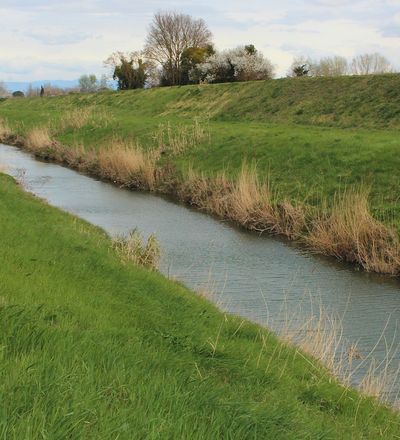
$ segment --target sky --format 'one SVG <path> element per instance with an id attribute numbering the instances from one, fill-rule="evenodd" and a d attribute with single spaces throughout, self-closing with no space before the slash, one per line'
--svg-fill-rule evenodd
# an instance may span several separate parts
<path id="1" fill-rule="evenodd" d="M 278 76 L 284 76 L 295 56 L 305 55 L 317 59 L 324 56 L 339 55 L 350 58 L 358 54 L 369 52 L 380 52 L 389 59 L 396 68 L 400 70 L 400 0 L 247 0 L 204 0 L 200 1 L 182 0 L 169 1 L 149 0 L 0 0 L 0 81 L 29 81 L 49 79 L 75 79 L 83 74 L 92 73 L 99 75 L 106 72 L 103 62 L 111 52 L 140 50 L 143 46 L 148 26 L 154 13 L 161 10 L 172 10 L 185 13 L 205 20 L 213 34 L 215 45 L 219 50 L 252 43 L 268 57 L 276 67 Z"/>

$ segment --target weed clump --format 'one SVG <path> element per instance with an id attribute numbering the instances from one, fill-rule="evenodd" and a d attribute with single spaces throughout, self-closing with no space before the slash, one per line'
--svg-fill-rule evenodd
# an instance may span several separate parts
<path id="1" fill-rule="evenodd" d="M 50 150 L 51 148 L 55 146 L 55 142 L 52 140 L 49 128 L 45 126 L 40 127 L 36 127 L 30 130 L 27 134 L 25 142 L 27 149 L 35 154 L 41 155 L 46 152 Z"/>
<path id="2" fill-rule="evenodd" d="M 98 173 L 101 177 L 111 180 L 124 186 L 134 188 L 154 190 L 156 183 L 156 163 L 158 156 L 156 152 L 145 152 L 136 145 L 126 143 L 119 141 L 115 141 L 107 148 L 102 149 L 97 152 L 97 161 Z"/>
<path id="3" fill-rule="evenodd" d="M 201 122 L 199 118 L 195 118 L 192 124 L 187 126 L 179 126 L 172 128 L 170 123 L 159 125 L 158 129 L 153 137 L 160 152 L 165 154 L 176 155 L 182 154 L 200 144 L 200 143 L 211 136 L 206 125 Z"/>
<path id="4" fill-rule="evenodd" d="M 0 119 L 0 142 L 4 142 L 10 137 L 12 133 L 10 128 L 8 124 L 4 119 Z"/>
<path id="5" fill-rule="evenodd" d="M 160 247 L 155 235 L 151 234 L 145 243 L 140 233 L 135 229 L 129 233 L 127 237 L 123 236 L 118 236 L 113 239 L 113 247 L 124 261 L 128 261 L 140 266 L 142 266 L 152 270 L 157 270 L 161 254 Z"/>
<path id="6" fill-rule="evenodd" d="M 162 155 L 178 155 L 195 146 L 207 135 L 204 127 L 196 120 L 192 127 L 178 127 L 175 131 L 169 126 L 159 130 L 156 149 L 145 151 L 136 142 L 114 139 L 102 148 L 88 150 L 82 145 L 67 147 L 52 139 L 50 129 L 44 126 L 32 129 L 24 139 L 17 137 L 14 143 L 8 125 L 0 120 L 0 139 L 8 136 L 8 142 L 24 147 L 38 156 L 66 164 L 79 170 L 128 188 L 155 191 L 174 195 L 181 201 L 220 218 L 231 221 L 249 230 L 285 236 L 291 240 L 302 240 L 311 250 L 349 262 L 357 264 L 367 271 L 396 275 L 400 275 L 400 244 L 398 234 L 372 216 L 369 210 L 368 196 L 367 192 L 348 192 L 335 198 L 332 206 L 314 211 L 311 207 L 301 203 L 294 204 L 289 200 L 280 201 L 272 192 L 268 181 L 260 181 L 256 163 L 243 163 L 237 178 L 228 178 L 224 171 L 211 177 L 190 168 L 182 174 L 170 162 L 161 160 Z"/>

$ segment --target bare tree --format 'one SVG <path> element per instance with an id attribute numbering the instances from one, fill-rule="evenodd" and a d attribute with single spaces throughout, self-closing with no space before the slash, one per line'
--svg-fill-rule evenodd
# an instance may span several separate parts
<path id="1" fill-rule="evenodd" d="M 356 56 L 352 61 L 351 66 L 351 70 L 353 74 L 358 75 L 381 74 L 385 73 L 389 73 L 393 71 L 393 69 L 389 61 L 385 57 L 378 53 L 374 53 L 370 54 L 365 54 Z"/>
<path id="2" fill-rule="evenodd" d="M 25 94 L 26 94 L 27 97 L 34 97 L 39 96 L 40 91 L 39 88 L 35 87 L 30 83 L 28 86 L 28 87 Z"/>
<path id="3" fill-rule="evenodd" d="M 210 44 L 212 35 L 203 19 L 195 19 L 188 15 L 174 12 L 159 12 L 154 15 L 146 40 L 145 51 L 147 58 L 159 64 L 164 71 L 165 84 L 174 85 L 180 84 L 181 80 L 181 56 L 184 51 L 191 47 L 205 47 Z"/>
<path id="4" fill-rule="evenodd" d="M 319 63 L 316 63 L 314 67 L 313 72 L 314 76 L 321 76 L 332 77 L 343 76 L 348 73 L 348 62 L 346 58 L 339 56 L 330 57 L 322 58 Z"/>
<path id="5" fill-rule="evenodd" d="M 10 92 L 7 89 L 3 81 L 0 81 L 0 98 L 5 98 L 9 96 L 10 96 Z"/>

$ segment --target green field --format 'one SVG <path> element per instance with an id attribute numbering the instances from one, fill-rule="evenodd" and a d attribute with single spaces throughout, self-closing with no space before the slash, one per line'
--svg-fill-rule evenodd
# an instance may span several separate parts
<path id="1" fill-rule="evenodd" d="M 289 439 L 394 439 L 400 437 L 400 419 L 398 415 L 353 391 L 340 387 L 316 361 L 281 343 L 267 331 L 258 326 L 224 314 L 177 283 L 168 280 L 159 274 L 120 261 L 103 231 L 47 205 L 22 191 L 11 178 L 0 174 L 0 228 L 1 232 L 0 299 L 1 394 L 0 433 L 2 438 L 19 440 L 42 439 Z"/>
<path id="2" fill-rule="evenodd" d="M 196 169 L 212 175 L 224 169 L 228 175 L 235 176 L 244 160 L 257 160 L 259 173 L 262 178 L 268 179 L 278 199 L 288 199 L 319 207 L 323 200 L 332 201 L 334 194 L 348 188 L 369 187 L 372 212 L 376 218 L 400 229 L 400 209 L 398 185 L 400 180 L 400 74 L 390 74 L 381 76 L 331 78 L 303 78 L 243 83 L 178 87 L 59 97 L 8 100 L 0 103 L 0 118 L 7 119 L 14 131 L 24 135 L 33 126 L 51 125 L 55 138 L 67 145 L 83 144 L 87 148 L 102 148 L 113 138 L 138 140 L 145 149 L 155 147 L 154 135 L 160 124 L 171 125 L 172 129 L 193 123 L 194 118 L 200 118 L 209 137 L 178 156 L 170 159 L 179 169 L 186 169 L 190 163 Z M 73 113 L 86 110 L 92 112 L 92 116 L 81 128 L 61 124 Z"/>

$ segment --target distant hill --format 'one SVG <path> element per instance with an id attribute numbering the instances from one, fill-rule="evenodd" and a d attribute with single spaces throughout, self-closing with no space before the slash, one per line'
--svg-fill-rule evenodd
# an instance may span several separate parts
<path id="1" fill-rule="evenodd" d="M 64 88 L 72 88 L 78 86 L 78 79 L 74 80 L 41 80 L 29 82 L 4 82 L 8 90 L 12 92 L 20 90 L 25 92 L 28 88 L 30 84 L 32 87 L 37 88 L 41 86 L 49 83 L 53 86 Z"/>

